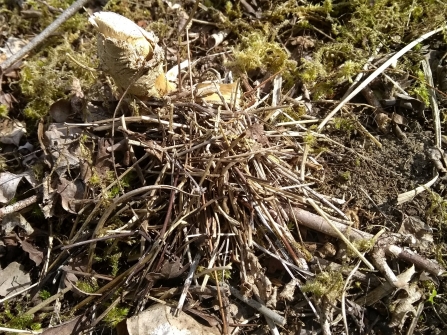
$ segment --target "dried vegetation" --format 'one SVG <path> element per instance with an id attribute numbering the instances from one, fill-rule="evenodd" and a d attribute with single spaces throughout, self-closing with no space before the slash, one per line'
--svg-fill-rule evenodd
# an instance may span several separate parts
<path id="1" fill-rule="evenodd" d="M 447 84 L 445 31 L 423 39 L 381 71 L 380 67 L 413 41 L 443 26 L 447 7 L 441 0 L 265 1 L 124 1 L 112 0 L 106 3 L 91 1 L 86 11 L 111 11 L 123 15 L 158 36 L 162 60 L 172 84 L 163 96 L 134 96 L 112 79 L 120 75 L 96 58 L 97 38 L 85 12 L 76 14 L 40 46 L 2 74 L 0 95 L 1 131 L 0 215 L 2 219 L 0 250 L 0 323 L 3 330 L 30 333 L 42 328 L 58 327 L 58 333 L 131 333 L 133 318 L 157 302 L 172 307 L 174 314 L 186 313 L 223 334 L 295 334 L 320 329 L 324 334 L 441 333 L 447 318 L 445 269 L 447 204 L 445 198 L 446 161 L 443 150 Z M 37 34 L 74 1 L 1 1 L 0 21 L 10 23 L 0 28 L 0 62 L 8 58 L 15 44 Z M 138 76 L 150 70 L 150 59 L 142 59 L 141 70 L 132 69 Z M 349 101 L 342 100 L 364 83 L 364 87 Z M 178 76 L 170 77 L 188 59 L 191 65 L 184 67 Z"/>

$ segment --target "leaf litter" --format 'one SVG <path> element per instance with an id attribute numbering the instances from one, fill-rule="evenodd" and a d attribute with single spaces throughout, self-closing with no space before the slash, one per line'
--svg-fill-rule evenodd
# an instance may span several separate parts
<path id="1" fill-rule="evenodd" d="M 320 11 L 331 13 L 330 7 L 292 6 L 290 1 L 278 3 L 262 14 L 258 10 L 266 4 L 246 3 L 220 11 L 202 6 L 170 5 L 162 10 L 173 16 L 179 15 L 182 28 L 176 32 L 190 44 L 172 43 L 164 54 L 154 35 L 126 20 L 134 37 L 119 45 L 118 35 L 102 27 L 99 36 L 99 57 L 106 56 L 97 75 L 104 91 L 115 89 L 106 99 L 75 77 L 65 97 L 45 107 L 55 123 L 41 119 L 37 130 L 40 153 L 33 152 L 32 170 L 14 174 L 11 166 L 0 174 L 3 207 L 2 240 L 10 248 L 1 264 L 12 264 L 12 246 L 20 258 L 37 287 L 24 294 L 30 299 L 24 302 L 10 298 L 15 312 L 24 311 L 48 329 L 43 332 L 102 332 L 105 328 L 121 333 L 139 332 L 145 313 L 156 307 L 175 320 L 192 315 L 205 321 L 209 326 L 190 326 L 206 333 L 293 333 L 318 328 L 325 334 L 342 332 L 365 333 L 411 328 L 429 287 L 444 290 L 442 254 L 445 250 L 443 227 L 445 203 L 435 192 L 442 193 L 445 168 L 442 149 L 435 144 L 442 138 L 430 125 L 440 116 L 427 117 L 428 95 L 399 72 L 388 71 L 362 90 L 362 103 L 350 102 L 342 108 L 336 106 L 355 75 L 342 71 L 358 68 L 342 57 L 357 54 L 344 45 L 333 43 L 330 57 L 313 34 L 298 35 L 294 27 L 276 36 L 282 45 L 261 35 L 259 31 L 240 33 L 246 22 L 274 21 L 288 14 L 297 19 L 325 20 Z M 23 123 L 5 118 L 1 141 L 16 155 L 26 130 Z M 213 54 L 207 55 L 208 41 L 199 34 L 204 22 L 219 13 L 223 27 L 213 26 Z M 164 73 L 167 62 L 175 70 L 188 52 L 193 58 L 180 74 L 182 79 Z M 136 47 L 143 49 L 113 68 L 114 52 L 123 53 Z M 412 197 L 396 205 L 399 194 L 414 190 Z M 13 318 L 7 316 L 0 320 L 3 326 L 14 328 Z M 422 186 L 431 179 L 440 179 L 432 191 Z M 71 317 L 79 315 L 63 326 L 55 316 Z M 379 56 L 368 62 L 379 68 L 384 61 Z M 335 106 L 340 115 L 332 120 L 326 117 Z M 290 80 L 294 69 L 301 69 L 301 79 Z M 100 13 L 89 20 L 106 26 Z M 314 30 L 334 43 L 329 31 Z M 381 3 L 371 4 L 371 11 L 387 8 Z M 51 317 L 42 311 L 50 305 L 54 309 Z M 37 301 L 47 289 L 51 298 Z M 416 62 L 412 53 L 401 62 Z M 435 317 L 427 320 L 427 324 L 440 325 Z M 10 111 L 15 104 L 3 97 Z M 19 183 L 25 178 L 33 189 Z M 161 327 L 160 318 L 150 324 Z M 411 95 L 401 93 L 411 86 Z M 426 150 L 435 147 L 437 156 Z M 21 327 L 33 329 L 30 322 Z"/>

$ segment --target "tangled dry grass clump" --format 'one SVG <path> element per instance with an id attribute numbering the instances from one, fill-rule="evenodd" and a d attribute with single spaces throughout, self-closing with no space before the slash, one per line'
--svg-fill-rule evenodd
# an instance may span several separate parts
<path id="1" fill-rule="evenodd" d="M 356 1 L 359 10 L 340 16 L 347 3 L 279 1 L 233 5 L 158 2 L 148 15 L 163 15 L 178 23 L 173 30 L 155 20 L 149 23 L 114 0 L 105 7 L 126 13 L 134 22 L 115 13 L 97 12 L 88 18 L 99 36 L 87 35 L 85 44 L 98 44 L 98 70 L 72 55 L 70 64 L 61 68 L 63 88 L 44 93 L 28 104 L 26 116 L 42 116 L 31 131 L 35 139 L 24 145 L 26 129 L 19 120 L 3 121 L 1 139 L 21 155 L 17 170 L 0 173 L 2 236 L 6 251 L 2 266 L 23 279 L 24 292 L 0 282 L 2 330 L 32 333 L 43 325 L 49 334 L 55 330 L 63 334 L 86 332 L 132 334 L 156 303 L 167 305 L 175 318 L 186 313 L 205 323 L 204 333 L 252 333 L 293 334 L 318 328 L 325 334 L 342 332 L 364 334 L 406 329 L 408 334 L 424 327 L 417 323 L 423 312 L 442 300 L 445 244 L 443 230 L 445 201 L 430 187 L 443 184 L 447 165 L 442 149 L 441 108 L 445 108 L 441 73 L 437 83 L 411 82 L 405 64 L 419 68 L 421 55 L 411 50 L 443 30 L 433 22 L 422 31 L 421 18 L 435 12 L 432 7 L 414 0 L 410 7 L 381 1 Z M 34 79 L 32 74 L 59 65 L 50 52 L 20 67 L 7 60 L 0 66 L 10 77 L 21 75 L 22 93 L 36 92 L 43 78 Z M 399 28 L 379 21 L 370 22 L 376 13 L 388 13 L 393 7 L 395 24 L 409 20 L 421 33 L 402 44 L 397 39 Z M 364 45 L 386 52 L 384 57 L 373 56 Z M 365 22 L 374 23 L 373 35 L 358 40 L 369 28 Z M 429 59 L 421 77 L 432 80 Z M 439 320 L 426 320 L 427 327 L 437 327 L 445 321 Z M 387 32 L 393 36 L 383 47 L 378 42 Z M 14 94 L 0 91 L 4 102 Z M 86 54 L 82 40 L 71 36 Z M 423 111 L 429 107 L 434 112 L 430 118 Z"/>

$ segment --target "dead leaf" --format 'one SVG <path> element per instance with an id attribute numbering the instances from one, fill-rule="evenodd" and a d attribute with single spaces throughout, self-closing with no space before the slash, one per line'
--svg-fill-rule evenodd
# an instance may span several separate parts
<path id="1" fill-rule="evenodd" d="M 406 296 L 393 302 L 394 308 L 392 311 L 392 318 L 389 327 L 397 327 L 400 329 L 402 328 L 407 318 L 409 313 L 416 315 L 416 311 L 413 304 L 421 299 L 422 295 L 422 290 L 418 287 L 416 283 L 412 283 L 406 288 L 401 290 Z"/>
<path id="2" fill-rule="evenodd" d="M 79 138 L 82 132 L 81 128 L 72 127 L 68 127 L 62 124 L 55 123 L 50 125 L 45 133 L 45 137 L 49 143 L 48 148 L 50 150 L 53 161 L 53 167 L 59 176 L 63 176 L 68 169 L 79 167 L 81 152 L 79 142 Z"/>
<path id="3" fill-rule="evenodd" d="M 411 246 L 422 247 L 420 248 L 426 249 L 433 243 L 433 239 L 432 230 L 430 226 L 424 222 L 420 218 L 413 216 L 405 216 L 401 226 L 398 232 L 408 238 Z"/>
<path id="4" fill-rule="evenodd" d="M 80 318 L 82 316 L 78 316 L 73 319 L 69 321 L 55 327 L 44 330 L 41 334 L 44 335 L 64 335 L 79 334 L 80 332 L 79 327 L 81 322 Z"/>
<path id="5" fill-rule="evenodd" d="M 215 327 L 208 327 L 201 324 L 192 317 L 182 312 L 176 317 L 172 315 L 170 307 L 159 304 L 153 306 L 137 315 L 126 320 L 126 327 L 117 328 L 118 335 L 138 335 L 149 334 L 190 335 L 216 335 L 222 333 Z"/>
<path id="6" fill-rule="evenodd" d="M 26 128 L 22 123 L 18 121 L 13 119 L 3 118 L 0 122 L 0 142 L 6 144 L 13 144 L 19 146 L 20 141 L 24 134 L 26 134 Z"/>
<path id="7" fill-rule="evenodd" d="M 71 113 L 71 106 L 69 101 L 65 99 L 60 99 L 55 102 L 50 106 L 49 113 L 52 118 L 55 122 L 60 123 L 66 122 L 68 118 Z"/>
<path id="8" fill-rule="evenodd" d="M 38 250 L 38 249 L 31 244 L 26 241 L 27 240 L 22 240 L 21 243 L 22 249 L 29 254 L 29 258 L 33 261 L 34 261 L 37 266 L 39 266 L 43 260 L 43 252 Z"/>
<path id="9" fill-rule="evenodd" d="M 6 296 L 15 292 L 25 289 L 31 285 L 31 280 L 29 274 L 24 272 L 23 268 L 20 263 L 15 262 L 11 262 L 7 267 L 2 270 L 0 268 L 0 296 Z"/>
<path id="10" fill-rule="evenodd" d="M 59 183 L 57 187 L 57 192 L 61 198 L 61 204 L 64 209 L 68 212 L 75 214 L 77 214 L 77 206 L 74 200 L 82 200 L 84 196 L 84 190 L 85 190 L 83 182 L 80 180 L 70 181 L 62 177 L 59 179 Z"/>
<path id="11" fill-rule="evenodd" d="M 293 278 L 290 282 L 286 284 L 284 288 L 280 294 L 280 299 L 282 299 L 288 301 L 292 301 L 294 298 L 294 293 L 298 283 L 298 280 L 295 278 Z"/>
<path id="12" fill-rule="evenodd" d="M 34 230 L 26 219 L 19 213 L 11 213 L 5 215 L 2 220 L 1 225 L 2 228 L 7 235 L 9 233 L 17 226 L 21 228 L 26 232 L 27 236 L 31 235 L 34 231 Z"/>
<path id="13" fill-rule="evenodd" d="M 19 184 L 24 177 L 33 187 L 36 185 L 36 182 L 32 171 L 29 170 L 25 172 L 20 174 L 15 174 L 8 172 L 4 172 L 0 173 L 0 203 L 5 204 L 9 202 L 15 195 L 17 188 Z"/>

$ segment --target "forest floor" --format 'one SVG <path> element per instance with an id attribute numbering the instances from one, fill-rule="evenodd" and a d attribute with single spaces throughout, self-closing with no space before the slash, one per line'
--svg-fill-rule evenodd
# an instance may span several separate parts
<path id="1" fill-rule="evenodd" d="M 446 264 L 447 244 L 446 156 L 447 84 L 447 40 L 445 28 L 447 5 L 444 0 L 282 1 L 278 0 L 202 1 L 68 1 L 0 0 L 0 333 L 47 334 L 137 334 L 162 323 L 161 318 L 150 320 L 144 313 L 161 305 L 171 327 L 177 317 L 194 334 L 447 334 Z M 14 55 L 40 35 L 42 41 L 12 62 Z M 156 73 L 156 80 L 143 92 L 136 85 Z M 41 33 L 59 17 L 62 24 L 45 35 Z M 101 11 L 118 13 L 136 24 L 108 14 L 93 14 Z M 141 56 L 136 50 L 146 43 L 150 51 Z M 70 5 L 79 5 L 72 15 L 64 15 Z"/>

